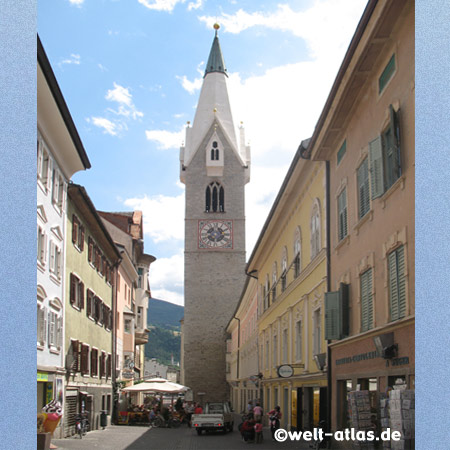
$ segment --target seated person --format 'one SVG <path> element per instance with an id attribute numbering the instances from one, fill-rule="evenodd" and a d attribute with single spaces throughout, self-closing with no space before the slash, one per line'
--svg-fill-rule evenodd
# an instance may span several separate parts
<path id="1" fill-rule="evenodd" d="M 248 419 L 243 422 L 243 423 L 240 429 L 243 440 L 247 442 L 248 441 L 253 441 L 255 436 L 255 432 L 254 428 L 255 422 L 253 419 Z"/>

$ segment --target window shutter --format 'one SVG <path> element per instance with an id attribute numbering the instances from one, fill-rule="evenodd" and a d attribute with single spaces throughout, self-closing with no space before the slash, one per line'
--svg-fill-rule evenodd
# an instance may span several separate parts
<path id="1" fill-rule="evenodd" d="M 399 126 L 398 113 L 395 112 L 392 105 L 389 106 L 390 118 L 390 127 L 392 139 L 392 155 L 391 155 L 393 167 L 393 172 L 396 179 L 400 177 L 401 173 L 400 168 L 401 168 L 400 159 L 400 130 Z"/>
<path id="2" fill-rule="evenodd" d="M 75 373 L 80 371 L 80 345 L 78 340 L 72 340 L 71 343 L 74 360 L 73 364 L 72 365 L 72 369 Z"/>
<path id="3" fill-rule="evenodd" d="M 43 181 L 45 185 L 46 189 L 46 192 L 49 192 L 50 186 L 51 175 L 53 171 L 53 162 L 51 158 L 50 158 L 48 154 L 44 154 L 44 162 L 46 158 L 47 160 L 47 165 Z M 45 167 L 45 161 L 44 163 L 44 169 Z"/>
<path id="4" fill-rule="evenodd" d="M 96 375 L 95 370 L 95 361 L 96 357 L 95 353 L 95 349 L 92 349 L 91 352 L 90 358 L 91 372 L 91 376 L 94 377 Z"/>
<path id="5" fill-rule="evenodd" d="M 55 259 L 56 255 L 55 256 L 56 248 L 54 243 L 51 239 L 50 242 L 50 258 L 49 265 L 50 271 L 55 273 L 57 272 L 56 269 Z"/>
<path id="6" fill-rule="evenodd" d="M 62 347 L 62 343 L 63 329 L 63 318 L 64 317 L 61 316 L 57 317 L 57 330 L 56 341 L 56 345 L 59 351 Z"/>
<path id="7" fill-rule="evenodd" d="M 406 313 L 406 286 L 405 267 L 404 248 L 402 245 L 397 251 L 397 261 L 398 283 L 398 294 L 399 314 L 399 318 L 405 317 Z"/>
<path id="8" fill-rule="evenodd" d="M 46 307 L 39 308 L 39 326 L 40 324 L 39 333 L 39 342 L 42 346 L 43 345 L 45 344 L 46 324 L 46 309 Z"/>
<path id="9" fill-rule="evenodd" d="M 341 338 L 339 331 L 339 322 L 340 318 L 339 309 L 339 291 L 329 292 L 325 293 L 325 340 L 336 340 Z"/>
<path id="10" fill-rule="evenodd" d="M 76 216 L 73 213 L 72 220 L 72 241 L 75 245 L 77 243 L 78 235 L 78 225 Z"/>
<path id="11" fill-rule="evenodd" d="M 106 364 L 106 378 L 111 377 L 112 373 L 112 355 L 110 354 L 108 354 Z"/>
<path id="12" fill-rule="evenodd" d="M 74 274 L 72 272 L 70 275 L 70 303 L 73 304 L 75 303 L 76 299 L 77 280 Z"/>
<path id="13" fill-rule="evenodd" d="M 84 283 L 80 281 L 79 286 L 79 292 L 80 298 L 79 305 L 80 309 L 83 309 L 84 307 L 84 296 L 85 298 L 84 291 Z"/>
<path id="14" fill-rule="evenodd" d="M 50 310 L 47 314 L 48 322 L 48 343 L 47 341 L 48 347 L 51 347 L 53 343 L 54 327 L 54 323 L 53 314 Z"/>
<path id="15" fill-rule="evenodd" d="M 81 370 L 82 374 L 86 374 L 89 373 L 89 346 L 83 344 L 81 348 Z"/>
<path id="16" fill-rule="evenodd" d="M 384 182 L 383 161 L 383 157 L 381 137 L 377 137 L 377 138 L 369 143 L 369 155 L 370 165 L 371 181 L 372 199 L 380 197 L 384 192 Z"/>
<path id="17" fill-rule="evenodd" d="M 361 327 L 362 331 L 366 331 L 372 328 L 373 320 L 372 288 L 372 269 L 369 269 L 361 275 L 360 279 L 361 287 Z"/>
<path id="18" fill-rule="evenodd" d="M 62 258 L 61 253 L 62 253 L 60 249 L 59 248 L 55 251 L 57 251 L 57 268 L 56 266 L 57 273 L 57 277 L 60 278 L 61 278 L 61 266 Z"/>
<path id="19" fill-rule="evenodd" d="M 91 310 L 92 294 L 92 290 L 91 292 L 88 288 L 87 292 L 86 305 L 86 312 L 87 316 L 90 316 L 91 314 Z"/>
<path id="20" fill-rule="evenodd" d="M 92 262 L 92 258 L 93 246 L 92 240 L 89 236 L 88 241 L 88 261 L 91 262 Z"/>
<path id="21" fill-rule="evenodd" d="M 81 226 L 80 229 L 80 241 L 78 243 L 79 248 L 82 252 L 84 249 L 85 231 L 85 230 L 84 226 Z"/>

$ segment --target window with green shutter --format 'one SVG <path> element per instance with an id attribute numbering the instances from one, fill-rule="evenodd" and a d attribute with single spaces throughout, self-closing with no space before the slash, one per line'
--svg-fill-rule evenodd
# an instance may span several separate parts
<path id="1" fill-rule="evenodd" d="M 360 166 L 357 171 L 358 197 L 358 215 L 359 219 L 363 218 L 370 210 L 370 201 L 369 180 L 368 159 L 366 158 Z"/>
<path id="2" fill-rule="evenodd" d="M 403 318 L 406 314 L 406 286 L 405 267 L 404 246 L 401 246 L 388 255 L 389 292 L 390 312 L 390 319 L 393 321 Z"/>
<path id="3" fill-rule="evenodd" d="M 346 140 L 344 140 L 344 141 L 339 150 L 338 149 L 337 158 L 337 165 L 339 165 L 342 159 L 346 152 Z"/>
<path id="4" fill-rule="evenodd" d="M 339 331 L 339 321 L 340 317 L 339 312 L 339 291 L 329 292 L 325 293 L 325 340 L 336 340 L 341 338 Z"/>
<path id="5" fill-rule="evenodd" d="M 360 275 L 360 281 L 361 303 L 361 331 L 367 331 L 373 327 L 373 309 L 372 286 L 372 269 L 367 270 L 367 271 Z"/>
<path id="6" fill-rule="evenodd" d="M 378 82 L 379 88 L 379 94 L 383 91 L 385 87 L 392 77 L 395 71 L 396 66 L 395 61 L 395 54 L 393 54 L 379 78 Z"/>
<path id="7" fill-rule="evenodd" d="M 369 143 L 369 163 L 370 179 L 372 199 L 379 197 L 385 193 L 400 177 L 402 173 L 401 161 L 399 112 L 394 110 L 391 104 L 389 108 L 390 114 L 390 121 L 388 127 L 375 139 Z"/>
<path id="8" fill-rule="evenodd" d="M 338 237 L 339 241 L 343 239 L 347 236 L 348 232 L 347 223 L 347 200 L 346 189 L 345 187 L 338 197 Z"/>

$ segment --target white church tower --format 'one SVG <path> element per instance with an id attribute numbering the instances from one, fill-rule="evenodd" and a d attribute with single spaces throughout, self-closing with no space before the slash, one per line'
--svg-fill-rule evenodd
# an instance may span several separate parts
<path id="1" fill-rule="evenodd" d="M 245 145 L 244 128 L 240 126 L 238 139 L 233 121 L 227 89 L 227 73 L 217 34 L 220 25 L 215 24 L 215 35 L 206 68 L 199 100 L 192 127 L 187 123 L 185 146 L 180 149 L 180 178 L 186 187 L 185 228 L 185 311 L 183 331 L 183 382 L 193 390 L 194 400 L 202 402 L 228 400 L 228 390 L 226 380 L 226 362 L 225 329 L 237 305 L 245 280 L 245 186 L 250 176 L 250 148 Z"/>

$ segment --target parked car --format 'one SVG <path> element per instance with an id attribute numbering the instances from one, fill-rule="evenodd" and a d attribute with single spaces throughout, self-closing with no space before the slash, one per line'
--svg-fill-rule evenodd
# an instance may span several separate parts
<path id="1" fill-rule="evenodd" d="M 233 415 L 227 402 L 211 402 L 206 404 L 202 414 L 196 414 L 192 415 L 192 427 L 196 429 L 198 435 L 201 435 L 203 430 L 207 432 L 214 431 L 222 431 L 225 433 L 228 431 L 233 431 L 234 424 Z"/>

